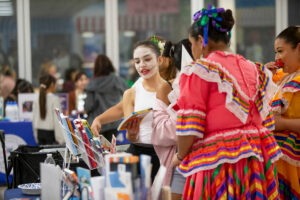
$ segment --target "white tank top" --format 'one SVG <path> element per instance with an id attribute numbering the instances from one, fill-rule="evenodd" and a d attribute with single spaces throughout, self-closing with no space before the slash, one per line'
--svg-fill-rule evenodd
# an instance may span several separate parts
<path id="1" fill-rule="evenodd" d="M 135 94 L 135 99 L 134 112 L 150 108 L 153 108 L 154 103 L 156 96 L 156 92 L 149 92 L 145 90 L 142 84 L 143 81 L 138 81 L 140 82 L 136 82 L 135 86 L 136 96 Z M 139 133 L 139 143 L 147 144 L 151 144 L 151 137 L 153 129 L 152 125 L 153 119 L 153 115 L 152 111 L 148 113 L 141 123 Z"/>

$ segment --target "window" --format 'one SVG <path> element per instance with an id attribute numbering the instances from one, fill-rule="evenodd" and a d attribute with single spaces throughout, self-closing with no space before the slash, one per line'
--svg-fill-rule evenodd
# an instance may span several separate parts
<path id="1" fill-rule="evenodd" d="M 62 82 L 69 74 L 65 71 L 71 68 L 79 69 L 84 69 L 91 77 L 92 73 L 92 69 L 94 60 L 97 54 L 101 54 L 105 53 L 105 36 L 104 31 L 105 27 L 104 20 L 105 19 L 104 0 L 35 0 L 31 0 L 30 5 L 31 29 L 32 63 L 32 80 L 34 85 L 38 86 L 38 77 L 41 70 L 41 64 L 47 61 L 51 61 L 57 68 L 57 74 L 59 81 L 58 87 Z"/>
<path id="2" fill-rule="evenodd" d="M 17 75 L 18 73 L 18 56 L 17 35 L 17 29 L 16 8 L 16 1 L 14 0 L 3 0 L 1 1 L 0 2 L 0 35 L 0 65 L 1 69 L 6 66 L 6 67 L 9 66 L 11 71 Z"/>
<path id="3" fill-rule="evenodd" d="M 235 0 L 236 10 L 236 21 L 237 45 L 237 53 L 244 55 L 248 59 L 257 62 L 265 63 L 274 60 L 273 45 L 274 40 L 275 36 L 275 0 Z"/>

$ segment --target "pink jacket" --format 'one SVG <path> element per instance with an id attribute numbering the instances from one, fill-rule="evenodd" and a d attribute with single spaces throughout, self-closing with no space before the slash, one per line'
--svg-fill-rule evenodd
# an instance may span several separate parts
<path id="1" fill-rule="evenodd" d="M 173 172 L 172 159 L 176 151 L 177 144 L 176 127 L 176 112 L 172 113 L 173 112 L 168 111 L 168 107 L 165 103 L 158 99 L 156 99 L 154 103 L 153 110 L 153 126 L 152 141 L 155 150 L 160 161 L 160 164 L 165 166 L 167 169 L 166 175 L 164 180 L 163 185 L 170 185 Z"/>

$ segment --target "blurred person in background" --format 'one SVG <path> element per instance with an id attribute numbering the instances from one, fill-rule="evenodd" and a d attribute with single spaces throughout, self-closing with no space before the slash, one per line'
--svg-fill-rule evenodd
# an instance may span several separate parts
<path id="1" fill-rule="evenodd" d="M 63 84 L 62 92 L 68 93 L 69 92 L 73 91 L 75 88 L 75 78 L 78 71 L 76 71 L 78 70 L 74 68 L 70 68 L 66 70 L 64 83 Z"/>
<path id="2" fill-rule="evenodd" d="M 116 104 L 120 101 L 125 90 L 129 88 L 129 87 L 125 80 L 115 74 L 115 69 L 112 63 L 109 58 L 105 55 L 98 55 L 95 61 L 94 68 L 94 76 L 90 81 L 86 88 L 87 96 L 84 107 L 88 115 L 88 122 L 91 124 L 96 117 L 101 114 L 109 108 Z M 111 141 L 112 135 L 117 133 L 118 122 L 114 122 L 103 125 L 100 133 L 110 141 Z"/>
<path id="3" fill-rule="evenodd" d="M 60 99 L 54 94 L 56 90 L 56 79 L 51 75 L 47 74 L 40 77 L 40 83 L 39 94 L 38 98 L 33 104 L 33 126 L 34 130 L 35 138 L 39 145 L 61 144 L 65 143 L 62 131 L 55 112 L 54 110 L 57 108 L 61 110 Z"/>
<path id="4" fill-rule="evenodd" d="M 16 84 L 15 79 L 16 81 L 16 74 L 14 70 L 10 68 L 9 64 L 8 63 L 4 63 L 1 68 L 0 75 L 0 97 L 1 95 L 4 99 L 5 100 L 13 90 Z"/>
<path id="5" fill-rule="evenodd" d="M 246 46 L 245 53 L 245 57 L 248 59 L 253 60 L 257 62 L 263 62 L 263 48 L 261 44 L 261 36 L 259 31 L 254 29 L 255 30 L 250 30 L 248 34 L 249 34 L 247 38 L 249 42 L 249 45 Z"/>
<path id="6" fill-rule="evenodd" d="M 39 78 L 48 74 L 52 76 L 56 79 L 57 79 L 57 67 L 50 61 L 46 61 L 42 63 L 40 67 L 40 72 L 39 70 L 38 78 L 41 79 Z"/>
<path id="7" fill-rule="evenodd" d="M 31 83 L 24 79 L 18 79 L 16 82 L 16 84 L 13 90 L 9 95 L 6 100 L 7 101 L 13 101 L 18 102 L 18 94 L 21 93 L 32 93 L 34 92 L 33 87 Z"/>
<path id="8" fill-rule="evenodd" d="M 57 47 L 57 51 L 55 56 L 53 60 L 52 61 L 57 67 L 58 74 L 58 78 L 64 78 L 65 76 L 66 70 L 71 66 L 70 59 L 70 55 L 68 50 L 67 45 L 60 45 Z"/>
<path id="9" fill-rule="evenodd" d="M 73 115 L 72 111 L 76 110 L 76 114 L 81 113 L 85 113 L 84 106 L 85 100 L 87 96 L 86 91 L 85 93 L 85 88 L 87 85 L 89 81 L 89 80 L 85 72 L 78 72 L 75 77 L 74 79 L 75 83 L 75 88 L 73 91 L 69 92 L 69 114 L 71 114 Z"/>
<path id="10" fill-rule="evenodd" d="M 24 79 L 18 79 L 16 82 L 16 84 L 13 90 L 5 100 L 4 107 L 4 113 L 5 111 L 6 103 L 11 101 L 12 102 L 18 102 L 18 94 L 23 93 L 32 93 L 34 92 L 33 87 L 31 83 Z"/>

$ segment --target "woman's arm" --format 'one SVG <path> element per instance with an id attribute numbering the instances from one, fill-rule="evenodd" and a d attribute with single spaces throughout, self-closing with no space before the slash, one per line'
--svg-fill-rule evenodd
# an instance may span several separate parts
<path id="1" fill-rule="evenodd" d="M 97 116 L 93 121 L 91 128 L 93 132 L 96 136 L 99 136 L 99 133 L 103 124 L 105 124 L 119 120 L 124 116 L 123 111 L 123 101 L 120 101 L 119 103 L 114 106 L 110 108 L 100 115 Z"/>
<path id="2" fill-rule="evenodd" d="M 174 155 L 172 163 L 173 163 L 173 166 L 176 166 L 180 164 L 183 159 L 188 153 L 193 145 L 194 139 L 195 136 L 191 135 L 187 136 L 177 136 L 178 138 L 178 150 L 177 154 Z"/>
<path id="3" fill-rule="evenodd" d="M 160 86 L 158 90 L 156 95 L 156 99 L 153 108 L 153 127 L 152 142 L 154 145 L 163 146 L 173 146 L 177 144 L 176 127 L 176 112 L 173 112 L 174 116 L 171 116 L 172 113 L 167 112 L 167 107 L 170 103 L 168 99 L 168 95 L 171 91 L 172 89 L 169 84 L 166 82 Z"/>
<path id="4" fill-rule="evenodd" d="M 291 119 L 285 118 L 280 115 L 275 115 L 275 130 L 278 131 L 289 130 L 298 133 L 300 133 L 300 119 Z"/>
<path id="5" fill-rule="evenodd" d="M 135 91 L 135 89 L 134 88 L 130 88 L 124 92 L 123 99 L 123 105 L 124 117 L 126 117 L 130 115 L 134 110 Z M 135 120 L 134 120 L 128 123 L 127 133 L 126 136 L 128 140 L 132 142 L 136 142 L 138 141 L 139 131 L 139 121 Z"/>

